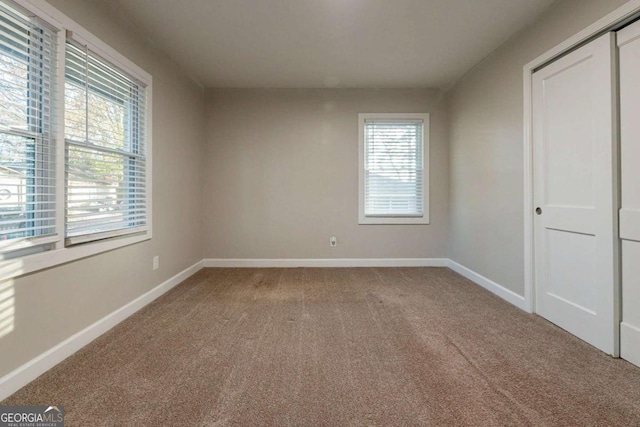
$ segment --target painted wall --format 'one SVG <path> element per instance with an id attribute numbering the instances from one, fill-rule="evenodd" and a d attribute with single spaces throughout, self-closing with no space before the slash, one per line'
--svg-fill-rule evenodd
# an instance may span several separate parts
<path id="1" fill-rule="evenodd" d="M 359 90 L 337 89 L 297 90 L 270 90 L 226 89 L 207 91 L 207 146 L 204 200 L 205 229 L 205 258 L 374 258 L 443 257 L 447 255 L 448 179 L 448 159 L 445 112 L 437 92 L 426 90 Z M 431 160 L 430 225 L 358 225 L 358 114 L 367 112 L 431 112 Z M 338 247 L 329 248 L 330 235 L 337 235 Z"/>
<path id="2" fill-rule="evenodd" d="M 524 293 L 523 146 L 523 65 L 580 31 L 626 2 L 625 0 L 559 0 L 528 28 L 518 34 L 496 50 L 462 78 L 447 94 L 448 105 L 450 153 L 450 213 L 449 254 L 452 259 L 521 295 Z"/>
<path id="3" fill-rule="evenodd" d="M 29 275 L 0 285 L 1 291 L 11 309 L 1 311 L 8 326 L 0 337 L 0 377 L 14 369 L 202 259 L 201 214 L 202 161 L 204 145 L 204 94 L 201 88 L 182 74 L 176 65 L 100 2 L 80 0 L 50 0 L 52 4 L 148 72 L 153 75 L 153 206 L 154 236 L 152 240 Z M 160 256 L 160 269 L 152 272 L 152 258 L 155 254 Z"/>

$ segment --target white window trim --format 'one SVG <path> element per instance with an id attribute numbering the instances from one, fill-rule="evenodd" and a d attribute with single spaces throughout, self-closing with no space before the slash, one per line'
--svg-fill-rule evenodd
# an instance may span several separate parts
<path id="1" fill-rule="evenodd" d="M 43 0 L 12 0 L 17 4 L 42 19 L 57 30 L 58 41 L 57 78 L 56 82 L 58 90 L 56 124 L 56 235 L 19 242 L 19 248 L 37 247 L 44 244 L 53 245 L 53 248 L 47 251 L 0 261 L 0 281 L 14 278 L 19 276 L 145 241 L 152 238 L 152 164 L 152 76 L 134 63 L 99 39 L 83 27 Z M 75 246 L 65 247 L 64 225 L 65 193 L 65 171 L 64 162 L 59 160 L 65 158 L 64 119 L 64 100 L 63 91 L 65 80 L 65 45 L 67 37 L 67 31 L 71 31 L 75 40 L 87 45 L 95 52 L 146 85 L 147 107 L 146 134 L 146 151 L 147 172 L 146 179 L 148 215 L 146 230 L 139 233 L 81 244 Z"/>
<path id="2" fill-rule="evenodd" d="M 429 138 L 430 131 L 429 113 L 361 113 L 358 115 L 359 143 L 359 171 L 358 175 L 359 187 L 359 209 L 359 224 L 363 225 L 372 224 L 429 224 L 429 199 L 430 193 L 429 189 L 430 161 L 430 145 Z M 424 125 L 423 140 L 423 165 L 424 169 L 423 178 L 423 216 L 369 216 L 365 215 L 365 184 L 364 180 L 365 170 L 365 151 L 364 126 L 366 120 L 422 120 Z"/>

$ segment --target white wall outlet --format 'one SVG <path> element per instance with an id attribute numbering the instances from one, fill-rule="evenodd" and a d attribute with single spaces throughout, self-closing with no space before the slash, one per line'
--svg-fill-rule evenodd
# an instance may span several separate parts
<path id="1" fill-rule="evenodd" d="M 154 256 L 153 259 L 153 270 L 157 270 L 159 267 L 159 256 Z"/>
<path id="2" fill-rule="evenodd" d="M 337 237 L 335 236 L 331 236 L 330 239 L 330 247 L 336 247 L 337 245 Z"/>

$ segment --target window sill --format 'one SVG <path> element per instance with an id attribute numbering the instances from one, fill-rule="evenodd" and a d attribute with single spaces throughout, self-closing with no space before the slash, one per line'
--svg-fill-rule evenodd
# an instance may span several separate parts
<path id="1" fill-rule="evenodd" d="M 429 219 L 427 215 L 420 217 L 403 217 L 381 216 L 359 216 L 359 225 L 429 225 Z"/>
<path id="2" fill-rule="evenodd" d="M 147 231 L 146 233 L 120 237 L 58 249 L 54 249 L 48 251 L 22 257 L 0 261 L 0 281 L 11 279 L 30 273 L 64 264 L 141 242 L 151 239 L 151 231 Z"/>

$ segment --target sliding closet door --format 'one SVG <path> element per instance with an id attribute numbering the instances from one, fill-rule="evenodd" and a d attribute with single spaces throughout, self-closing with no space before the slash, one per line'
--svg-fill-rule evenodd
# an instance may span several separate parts
<path id="1" fill-rule="evenodd" d="M 620 62 L 621 165 L 621 190 L 620 235 L 622 242 L 622 288 L 623 299 L 621 333 L 621 356 L 640 366 L 640 21 L 618 32 L 618 39 Z"/>
<path id="2" fill-rule="evenodd" d="M 536 313 L 607 353 L 616 355 L 618 351 L 617 268 L 617 172 L 615 163 L 617 159 L 615 69 L 615 36 L 610 32 L 534 73 L 532 90 L 533 98 L 534 197 L 535 295 Z"/>

